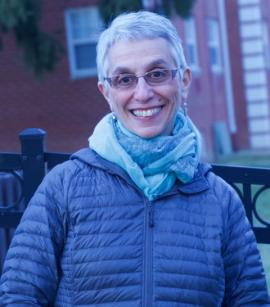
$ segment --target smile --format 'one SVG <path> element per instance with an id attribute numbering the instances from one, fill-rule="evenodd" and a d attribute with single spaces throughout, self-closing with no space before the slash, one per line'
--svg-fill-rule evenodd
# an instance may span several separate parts
<path id="1" fill-rule="evenodd" d="M 135 116 L 140 117 L 149 117 L 154 115 L 158 113 L 162 108 L 163 107 L 157 107 L 153 108 L 145 110 L 133 110 L 131 111 Z"/>

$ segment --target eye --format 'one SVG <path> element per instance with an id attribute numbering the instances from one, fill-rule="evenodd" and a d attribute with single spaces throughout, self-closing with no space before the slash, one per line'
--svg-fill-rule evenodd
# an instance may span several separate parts
<path id="1" fill-rule="evenodd" d="M 155 70 L 148 73 L 147 72 L 147 77 L 152 80 L 162 80 L 167 77 L 169 72 L 168 70 L 163 69 L 161 70 Z"/>
<path id="2" fill-rule="evenodd" d="M 121 75 L 117 77 L 117 82 L 118 86 L 131 86 L 129 85 L 133 84 L 135 76 L 133 75 Z"/>

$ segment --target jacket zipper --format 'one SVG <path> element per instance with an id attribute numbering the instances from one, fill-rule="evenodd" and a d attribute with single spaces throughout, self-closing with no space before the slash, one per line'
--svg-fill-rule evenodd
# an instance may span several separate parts
<path id="1" fill-rule="evenodd" d="M 144 250 L 144 276 L 143 299 L 143 307 L 150 307 L 152 306 L 153 296 L 153 238 L 154 216 L 154 212 L 153 203 L 147 200 L 146 203 L 146 210 L 145 227 Z"/>

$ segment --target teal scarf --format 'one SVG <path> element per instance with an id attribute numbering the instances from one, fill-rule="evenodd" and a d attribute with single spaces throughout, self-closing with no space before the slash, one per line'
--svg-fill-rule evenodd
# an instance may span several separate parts
<path id="1" fill-rule="evenodd" d="M 169 136 L 159 136 L 149 139 L 142 138 L 128 131 L 111 113 L 105 116 L 97 125 L 89 140 L 89 146 L 102 157 L 107 160 L 115 163 L 125 170 L 136 185 L 143 191 L 145 195 L 150 201 L 169 191 L 172 187 L 177 179 L 184 183 L 191 181 L 197 168 L 201 150 L 199 133 L 190 119 L 180 112 L 179 112 L 176 117 L 173 133 Z"/>

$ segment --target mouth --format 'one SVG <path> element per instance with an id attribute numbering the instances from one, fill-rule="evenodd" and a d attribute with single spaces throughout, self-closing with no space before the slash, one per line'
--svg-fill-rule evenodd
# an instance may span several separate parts
<path id="1" fill-rule="evenodd" d="M 157 107 L 146 109 L 137 109 L 131 110 L 131 113 L 137 117 L 141 117 L 145 118 L 146 117 L 150 117 L 160 112 L 162 108 L 162 106 L 158 107 Z"/>

